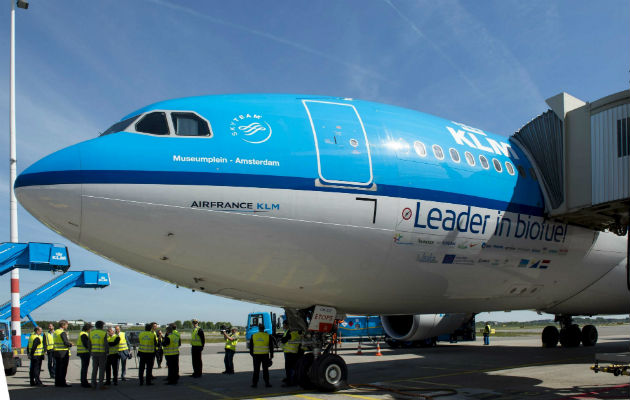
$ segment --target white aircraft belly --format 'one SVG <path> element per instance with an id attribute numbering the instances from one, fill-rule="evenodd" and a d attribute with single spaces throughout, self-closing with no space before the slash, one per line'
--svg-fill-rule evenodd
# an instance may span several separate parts
<path id="1" fill-rule="evenodd" d="M 83 185 L 80 244 L 125 266 L 179 285 L 232 298 L 291 307 L 307 307 L 314 304 L 332 305 L 345 312 L 389 314 L 482 311 L 513 309 L 539 309 L 564 301 L 617 265 L 624 254 L 596 250 L 593 232 L 571 227 L 563 244 L 498 238 L 490 232 L 486 236 L 439 231 L 426 232 L 408 225 L 414 218 L 406 219 L 400 212 L 407 207 L 414 211 L 415 200 L 341 193 L 233 187 L 144 185 Z M 547 260 L 546 269 L 518 267 L 523 260 Z M 212 202 L 235 203 L 244 208 L 211 207 Z M 374 221 L 374 203 L 356 197 L 377 199 L 377 213 Z"/>

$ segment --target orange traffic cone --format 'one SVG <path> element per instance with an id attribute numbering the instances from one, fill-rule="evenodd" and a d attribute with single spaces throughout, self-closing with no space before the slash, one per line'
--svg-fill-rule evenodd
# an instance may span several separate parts
<path id="1" fill-rule="evenodd" d="M 376 356 L 382 356 L 381 350 L 380 349 L 380 345 L 377 341 L 377 351 L 375 355 Z"/>
<path id="2" fill-rule="evenodd" d="M 361 342 L 359 342 L 358 345 L 357 353 L 355 354 L 359 355 L 362 355 Z"/>

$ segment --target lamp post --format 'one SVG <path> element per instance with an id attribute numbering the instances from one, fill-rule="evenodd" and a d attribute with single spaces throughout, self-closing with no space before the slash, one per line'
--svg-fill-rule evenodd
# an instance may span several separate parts
<path id="1" fill-rule="evenodd" d="M 14 243 L 18 242 L 17 209 L 17 202 L 14 190 L 14 185 L 16 178 L 16 167 L 17 163 L 16 146 L 15 100 L 15 6 L 25 9 L 28 9 L 28 2 L 23 0 L 10 0 L 11 4 L 11 21 L 10 44 L 10 161 L 10 241 Z M 11 327 L 12 345 L 13 349 L 21 347 L 21 330 L 19 282 L 19 268 L 14 268 L 11 273 Z"/>

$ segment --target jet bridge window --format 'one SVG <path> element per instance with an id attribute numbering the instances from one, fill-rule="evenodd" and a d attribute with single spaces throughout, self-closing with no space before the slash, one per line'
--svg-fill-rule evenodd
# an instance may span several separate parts
<path id="1" fill-rule="evenodd" d="M 181 136 L 211 136 L 210 128 L 207 121 L 204 120 L 196 114 L 188 112 L 173 112 L 171 115 L 175 134 Z"/>
<path id="2" fill-rule="evenodd" d="M 123 131 L 135 121 L 138 117 L 137 115 L 132 117 L 116 123 L 114 124 L 104 132 L 99 136 L 104 136 L 109 134 Z"/>
<path id="3" fill-rule="evenodd" d="M 151 112 L 143 117 L 135 126 L 136 131 L 139 132 L 152 134 L 159 135 L 169 135 L 169 129 L 167 121 L 165 112 Z"/>

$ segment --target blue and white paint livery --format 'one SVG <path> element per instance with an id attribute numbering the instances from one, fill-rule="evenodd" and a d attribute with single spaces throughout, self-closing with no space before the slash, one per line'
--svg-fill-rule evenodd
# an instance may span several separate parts
<path id="1" fill-rule="evenodd" d="M 296 308 L 325 303 L 347 313 L 400 314 L 530 309 L 569 314 L 628 313 L 628 293 L 617 276 L 625 271 L 625 238 L 545 220 L 543 197 L 528 157 L 508 139 L 463 124 L 396 107 L 350 99 L 292 95 L 227 95 L 186 98 L 159 102 L 129 114 L 103 136 L 55 152 L 24 171 L 16 182 L 16 193 L 23 206 L 51 228 L 92 251 L 135 270 L 184 286 L 227 297 Z"/>

